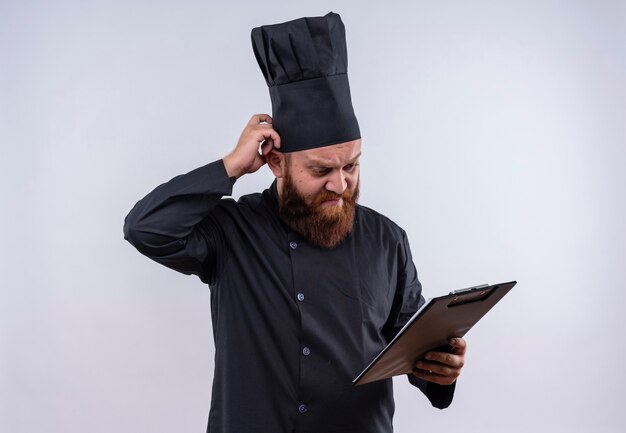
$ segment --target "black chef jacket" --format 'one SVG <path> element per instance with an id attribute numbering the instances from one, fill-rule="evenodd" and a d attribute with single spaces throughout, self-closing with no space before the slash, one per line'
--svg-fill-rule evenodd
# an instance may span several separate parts
<path id="1" fill-rule="evenodd" d="M 357 375 L 394 336 L 423 302 L 421 287 L 411 256 L 405 232 L 389 219 L 363 206 L 357 205 L 353 231 L 340 245 L 332 249 L 323 249 L 310 244 L 280 220 L 275 182 L 265 192 L 243 196 L 237 201 L 221 198 L 231 194 L 235 179 L 228 176 L 221 159 L 163 183 L 137 203 L 125 219 L 124 235 L 139 251 L 159 263 L 186 274 L 194 274 L 210 286 L 212 319 L 215 344 L 215 366 L 208 433 L 371 433 L 391 432 L 394 407 L 391 379 L 354 387 L 350 383 Z M 411 376 L 410 381 L 424 392 L 434 406 L 443 408 L 451 403 L 454 387 L 427 383 Z"/>

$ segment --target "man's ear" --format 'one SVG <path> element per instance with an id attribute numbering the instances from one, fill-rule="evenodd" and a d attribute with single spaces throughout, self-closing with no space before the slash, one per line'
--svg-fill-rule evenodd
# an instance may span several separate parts
<path id="1" fill-rule="evenodd" d="M 281 178 L 284 176 L 286 161 L 285 155 L 275 150 L 271 150 L 266 157 L 267 164 L 276 178 Z"/>

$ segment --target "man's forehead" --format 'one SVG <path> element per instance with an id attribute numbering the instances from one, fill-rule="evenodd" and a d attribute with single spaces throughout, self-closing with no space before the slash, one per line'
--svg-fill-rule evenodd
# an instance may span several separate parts
<path id="1" fill-rule="evenodd" d="M 334 164 L 341 163 L 345 163 L 353 160 L 359 157 L 361 153 L 361 139 L 352 141 L 298 152 L 306 163 Z"/>

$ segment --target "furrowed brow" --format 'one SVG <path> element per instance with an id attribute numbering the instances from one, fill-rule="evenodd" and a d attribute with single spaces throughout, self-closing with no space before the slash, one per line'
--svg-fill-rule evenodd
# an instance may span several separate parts
<path id="1" fill-rule="evenodd" d="M 335 166 L 335 164 L 329 164 L 325 161 L 319 160 L 310 160 L 307 165 L 310 167 L 321 167 L 330 168 Z M 361 156 L 361 152 L 359 152 L 356 156 L 346 163 L 346 165 L 355 163 L 360 157 Z"/>
<path id="2" fill-rule="evenodd" d="M 353 163 L 357 161 L 360 157 L 361 156 L 361 152 L 360 152 L 348 163 Z"/>

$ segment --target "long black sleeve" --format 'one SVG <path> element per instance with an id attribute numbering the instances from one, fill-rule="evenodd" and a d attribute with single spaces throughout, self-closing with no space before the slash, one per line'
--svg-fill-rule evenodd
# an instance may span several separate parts
<path id="1" fill-rule="evenodd" d="M 228 176 L 222 160 L 218 160 L 196 169 L 186 174 L 177 176 L 156 188 L 142 199 L 136 203 L 125 219 L 123 231 L 125 239 L 144 255 L 166 266 L 183 273 L 198 275 L 203 282 L 208 283 L 214 278 L 226 252 L 229 226 L 211 215 L 223 196 L 231 194 L 235 179 Z"/>
<path id="2" fill-rule="evenodd" d="M 398 287 L 391 316 L 391 322 L 387 325 L 391 325 L 387 331 L 387 338 L 389 342 L 410 319 L 418 309 L 422 306 L 425 301 L 421 293 L 422 289 L 412 258 L 412 256 L 406 235 L 403 231 L 402 243 L 399 246 L 399 251 L 398 255 L 400 262 L 398 266 Z M 451 403 L 453 399 L 456 382 L 451 385 L 441 385 L 423 380 L 409 374 L 408 377 L 410 383 L 414 386 L 420 389 L 434 407 L 441 409 L 448 407 Z"/>

